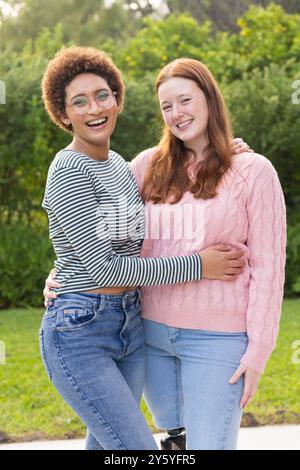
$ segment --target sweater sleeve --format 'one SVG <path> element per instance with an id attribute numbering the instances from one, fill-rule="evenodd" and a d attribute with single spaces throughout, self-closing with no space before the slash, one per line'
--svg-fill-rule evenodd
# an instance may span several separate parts
<path id="1" fill-rule="evenodd" d="M 108 226 L 101 213 L 92 181 L 89 176 L 75 168 L 64 168 L 56 171 L 49 183 L 47 194 L 49 205 L 70 243 L 90 275 L 99 287 L 122 286 L 133 286 L 178 283 L 200 280 L 202 275 L 201 257 L 197 254 L 167 258 L 143 258 L 117 255 L 113 250 Z"/>
<path id="2" fill-rule="evenodd" d="M 248 201 L 248 232 L 247 245 L 249 249 L 250 280 L 248 305 L 246 315 L 247 332 L 249 340 L 248 347 L 240 362 L 262 373 L 265 369 L 267 361 L 275 346 L 278 333 L 283 295 L 286 237 L 286 217 L 284 197 L 276 171 L 269 161 L 265 160 L 263 166 L 255 177 L 255 182 Z"/>

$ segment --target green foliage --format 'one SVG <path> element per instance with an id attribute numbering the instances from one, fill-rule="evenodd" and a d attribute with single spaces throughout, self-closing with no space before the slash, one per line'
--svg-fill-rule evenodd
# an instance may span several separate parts
<path id="1" fill-rule="evenodd" d="M 300 106 L 292 103 L 292 80 L 285 69 L 276 65 L 271 65 L 263 70 L 255 69 L 250 73 L 245 73 L 242 78 L 233 82 L 224 84 L 222 88 L 232 119 L 235 134 L 243 137 L 256 152 L 264 155 L 271 160 L 278 172 L 284 189 L 289 219 L 292 224 L 295 213 L 299 214 L 300 192 L 300 135 L 298 129 L 298 124 L 300 113 Z"/>
<path id="2" fill-rule="evenodd" d="M 9 225 L 2 225 L 1 230 L 0 261 L 0 274 L 1 278 L 0 289 L 0 308 L 4 308 L 12 305 L 19 306 L 33 305 L 40 306 L 43 304 L 42 292 L 46 275 L 53 266 L 54 255 L 51 244 L 48 237 L 48 232 L 45 228 L 23 226 L 20 222 Z"/>
<path id="3" fill-rule="evenodd" d="M 1 146 L 0 151 L 0 222 L 9 223 L 14 219 L 32 222 L 36 211 L 40 212 L 41 201 L 47 173 L 47 168 L 55 152 L 66 139 L 64 133 L 58 133 L 55 127 L 50 122 L 43 108 L 41 97 L 40 83 L 43 72 L 50 57 L 63 45 L 59 26 L 51 36 L 48 30 L 44 30 L 38 38 L 34 45 L 29 41 L 24 48 L 21 54 L 7 51 L 2 53 L 0 63 L 0 77 L 6 84 L 6 104 L 0 107 Z"/>
<path id="4" fill-rule="evenodd" d="M 160 113 L 158 103 L 154 89 L 154 82 L 155 76 L 149 73 L 144 75 L 143 80 L 126 79 L 126 98 L 124 111 L 119 117 L 116 129 L 112 141 L 112 148 L 124 156 L 127 160 L 131 160 L 136 154 L 146 148 L 151 147 L 158 141 L 160 134 L 161 126 Z"/>
<path id="5" fill-rule="evenodd" d="M 292 359 L 295 351 L 292 346 L 295 341 L 299 339 L 300 323 L 300 299 L 295 300 L 290 299 L 283 301 L 282 315 L 280 323 L 280 330 L 277 342 L 276 347 L 269 361 L 265 372 L 262 377 L 257 393 L 244 414 L 242 425 L 268 425 L 294 423 L 300 423 L 300 404 L 297 398 L 299 387 L 299 380 L 300 364 L 294 363 Z"/>
<path id="6" fill-rule="evenodd" d="M 200 25 L 190 14 L 186 13 L 179 15 L 175 13 L 163 20 L 156 21 L 149 17 L 144 20 L 144 26 L 124 49 L 119 64 L 130 76 L 141 78 L 147 71 L 156 72 L 168 62 L 179 57 L 191 57 L 203 61 L 213 72 L 217 79 L 231 81 L 242 77 L 244 72 L 251 71 L 255 68 L 263 68 L 273 63 L 277 64 L 286 68 L 289 74 L 298 63 L 300 58 L 300 15 L 293 15 L 285 13 L 281 7 L 271 4 L 268 9 L 252 6 L 238 22 L 240 29 L 240 33 L 230 35 L 226 32 L 213 33 L 211 22 L 207 21 Z"/>
<path id="7" fill-rule="evenodd" d="M 124 112 L 120 115 L 115 133 L 112 139 L 112 147 L 129 160 L 140 151 L 157 143 L 159 137 L 161 124 L 154 88 L 155 77 L 159 69 L 169 61 L 182 56 L 196 58 L 206 63 L 217 79 L 225 96 L 231 114 L 235 136 L 242 136 L 255 151 L 268 157 L 276 167 L 283 186 L 288 210 L 289 234 L 286 293 L 299 295 L 299 230 L 300 210 L 300 136 L 298 128 L 300 105 L 292 102 L 293 84 L 300 76 L 300 16 L 287 14 L 280 6 L 271 5 L 266 9 L 252 6 L 238 22 L 240 31 L 234 34 L 213 31 L 211 22 L 200 24 L 189 14 L 172 14 L 162 21 L 146 17 L 137 36 L 121 44 L 115 37 L 117 24 L 127 31 L 140 28 L 135 21 L 123 28 L 124 18 L 120 1 L 110 8 L 102 10 L 95 26 L 91 8 L 74 0 L 62 0 L 61 5 L 77 5 L 70 18 L 74 20 L 74 35 L 67 33 L 72 23 L 57 17 L 61 7 L 55 1 L 51 14 L 42 20 L 44 10 L 34 12 L 34 18 L 40 18 L 37 35 L 30 39 L 30 13 L 38 0 L 27 0 L 23 13 L 16 21 L 23 25 L 28 24 L 28 30 L 20 28 L 20 32 L 28 41 L 19 40 L 18 47 L 13 48 L 13 40 L 19 37 L 10 30 L 11 38 L 10 48 L 0 51 L 0 80 L 5 81 L 7 92 L 6 105 L 0 105 L 0 222 L 8 226 L 7 231 L 19 225 L 29 230 L 46 228 L 46 219 L 41 207 L 48 167 L 57 150 L 69 143 L 70 137 L 51 123 L 43 108 L 41 98 L 40 81 L 48 61 L 61 46 L 73 43 L 80 28 L 79 44 L 89 40 L 91 31 L 96 32 L 91 44 L 107 50 L 124 72 L 127 89 Z M 37 294 L 28 295 L 16 290 L 13 295 L 9 294 L 3 305 L 24 303 L 37 304 Z M 13 256 L 15 267 L 10 269 L 18 279 L 23 276 L 18 257 Z M 0 25 L 0 35 L 8 34 L 10 20 L 12 29 L 14 20 L 10 19 Z M 36 280 L 31 279 L 32 285 L 43 284 L 31 261 L 30 269 L 37 274 Z M 39 264 L 45 274 L 49 255 Z M 109 31 L 103 40 L 98 29 Z M 102 20 L 105 28 L 99 26 Z"/>
<path id="8" fill-rule="evenodd" d="M 136 78 L 140 78 L 144 76 L 145 72 L 156 72 L 163 66 L 170 61 L 178 57 L 193 57 L 202 61 L 205 55 L 205 51 L 209 50 L 211 41 L 210 37 L 211 29 L 210 23 L 206 22 L 200 26 L 193 17 L 188 14 L 173 14 L 164 20 L 156 21 L 149 17 L 144 20 L 144 28 L 139 31 L 134 39 L 131 40 L 123 52 L 123 59 L 120 64 L 121 68 L 126 71 L 129 75 Z"/>
<path id="9" fill-rule="evenodd" d="M 116 41 L 120 43 L 135 33 L 140 25 L 140 21 L 134 18 L 129 11 L 123 8 L 123 2 L 120 0 L 114 2 L 109 6 L 106 5 L 104 0 L 91 0 L 84 2 L 81 0 L 51 0 L 51 3 L 47 0 L 26 0 L 22 2 L 21 7 L 17 16 L 10 16 L 2 18 L 0 30 L 0 49 L 5 48 L 21 51 L 28 38 L 36 39 L 45 28 L 53 31 L 59 22 L 61 25 L 63 41 L 66 43 L 71 41 L 79 45 L 99 46 L 106 42 L 106 37 L 111 37 Z"/>
<path id="10" fill-rule="evenodd" d="M 260 5 L 266 7 L 271 3 L 281 5 L 287 12 L 292 13 L 300 12 L 300 7 L 299 0 L 228 0 L 224 1 L 216 0 L 165 0 L 171 13 L 176 12 L 189 12 L 200 23 L 208 19 L 212 22 L 215 30 L 235 32 L 237 31 L 237 19 L 244 15 L 247 9 L 253 5 Z"/>
<path id="11" fill-rule="evenodd" d="M 287 296 L 292 295 L 300 295 L 300 274 L 299 270 L 300 262 L 300 222 L 292 226 L 288 227 L 288 244 L 287 255 L 286 272 L 285 293 Z"/>
<path id="12" fill-rule="evenodd" d="M 238 37 L 232 36 L 233 46 L 238 47 L 238 53 L 247 56 L 251 68 L 258 66 L 264 66 L 270 63 L 275 63 L 283 65 L 290 62 L 295 64 L 299 59 L 300 55 L 300 15 L 290 15 L 285 13 L 283 9 L 279 6 L 271 4 L 268 9 L 265 9 L 252 6 L 238 22 L 241 29 L 240 33 Z"/>

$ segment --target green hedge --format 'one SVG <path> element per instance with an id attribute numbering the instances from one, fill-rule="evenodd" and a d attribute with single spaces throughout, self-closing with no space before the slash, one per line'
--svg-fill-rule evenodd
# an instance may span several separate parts
<path id="1" fill-rule="evenodd" d="M 220 84 L 230 111 L 235 136 L 244 138 L 256 152 L 268 157 L 278 172 L 285 196 L 289 224 L 285 295 L 299 295 L 300 291 L 300 143 L 299 122 L 300 104 L 292 103 L 293 85 L 300 77 L 300 15 L 288 15 L 280 7 L 272 5 L 265 9 L 252 6 L 238 22 L 240 30 L 237 34 L 213 33 L 210 23 L 198 24 L 189 14 L 173 15 L 158 21 L 148 18 L 139 33 L 121 47 L 112 47 L 113 58 L 123 71 L 127 89 L 124 112 L 120 115 L 111 146 L 129 160 L 140 151 L 157 143 L 160 131 L 160 122 L 154 87 L 155 77 L 160 67 L 170 60 L 180 56 L 193 57 L 204 61 L 210 68 Z M 70 141 L 70 137 L 51 123 L 43 108 L 41 98 L 40 81 L 47 62 L 64 43 L 61 28 L 45 29 L 35 41 L 28 40 L 22 51 L 0 50 L 0 79 L 6 83 L 7 104 L 0 106 L 0 219 L 1 226 L 0 271 L 1 277 L 0 306 L 42 305 L 41 292 L 46 274 L 52 265 L 53 255 L 41 206 L 48 168 L 55 153 Z"/>
<path id="2" fill-rule="evenodd" d="M 300 295 L 300 276 L 299 272 L 300 260 L 300 221 L 299 223 L 294 225 L 295 226 L 288 227 L 287 254 L 286 272 L 285 293 L 286 296 L 291 296 Z"/>
<path id="3" fill-rule="evenodd" d="M 0 262 L 0 308 L 30 306 L 42 307 L 43 303 L 43 299 L 42 292 L 46 275 L 53 266 L 54 255 L 51 243 L 48 237 L 48 232 L 44 229 L 30 227 L 15 223 L 10 225 L 1 226 Z"/>

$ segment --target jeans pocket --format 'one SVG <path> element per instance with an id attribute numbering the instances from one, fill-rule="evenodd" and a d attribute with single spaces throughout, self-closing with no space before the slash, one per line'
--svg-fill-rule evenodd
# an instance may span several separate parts
<path id="1" fill-rule="evenodd" d="M 44 330 L 41 328 L 39 332 L 39 336 L 40 350 L 43 364 L 49 379 L 52 380 L 52 378 L 50 370 L 46 356 L 44 342 Z"/>
<path id="2" fill-rule="evenodd" d="M 97 318 L 97 311 L 92 307 L 71 306 L 69 307 L 59 307 L 57 311 L 56 327 L 56 331 L 62 332 L 63 331 L 71 331 L 81 329 L 95 322 Z"/>

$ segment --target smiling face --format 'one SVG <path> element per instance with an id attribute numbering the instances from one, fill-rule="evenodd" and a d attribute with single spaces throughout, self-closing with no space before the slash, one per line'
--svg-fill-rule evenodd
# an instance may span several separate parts
<path id="1" fill-rule="evenodd" d="M 198 146 L 201 141 L 206 139 L 206 132 L 208 124 L 209 113 L 206 98 L 203 92 L 193 80 L 180 77 L 171 77 L 162 82 L 158 90 L 158 95 L 162 114 L 165 124 L 176 137 L 184 142 L 188 146 Z"/>
<path id="2" fill-rule="evenodd" d="M 113 92 L 104 78 L 92 73 L 83 73 L 76 76 L 65 88 L 65 115 L 62 116 L 62 121 L 67 124 L 72 124 L 72 130 L 75 139 L 83 144 L 88 148 L 89 145 L 94 146 L 109 146 L 109 140 L 115 128 L 117 116 L 119 111 L 115 96 L 111 93 Z M 102 101 L 103 93 L 107 98 L 109 92 L 109 96 L 106 101 Z"/>

